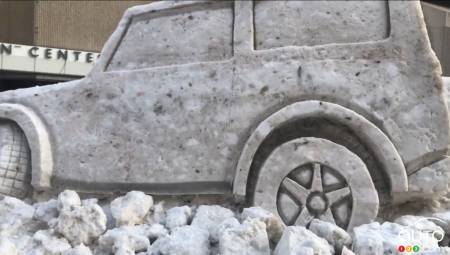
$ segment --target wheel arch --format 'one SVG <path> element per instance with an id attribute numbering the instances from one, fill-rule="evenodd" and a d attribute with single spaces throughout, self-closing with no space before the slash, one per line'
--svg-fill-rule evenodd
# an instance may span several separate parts
<path id="1" fill-rule="evenodd" d="M 364 117 L 354 111 L 334 103 L 315 100 L 308 100 L 294 103 L 287 106 L 274 113 L 260 123 L 253 131 L 244 146 L 237 165 L 233 183 L 233 194 L 237 197 L 243 198 L 247 196 L 247 189 L 250 181 L 252 163 L 259 148 L 270 134 L 276 129 L 293 121 L 314 117 L 318 117 L 327 119 L 344 126 L 351 130 L 375 155 L 374 156 L 379 160 L 385 175 L 390 185 L 390 196 L 395 201 L 396 194 L 405 193 L 408 189 L 408 183 L 406 170 L 401 158 L 395 147 L 386 135 L 376 126 Z"/>
<path id="2" fill-rule="evenodd" d="M 31 151 L 31 185 L 38 190 L 45 190 L 51 188 L 51 179 L 53 172 L 53 159 L 50 138 L 47 128 L 39 116 L 31 109 L 23 105 L 11 103 L 0 103 L 0 119 L 5 119 L 13 121 L 21 128 L 24 133 Z"/>

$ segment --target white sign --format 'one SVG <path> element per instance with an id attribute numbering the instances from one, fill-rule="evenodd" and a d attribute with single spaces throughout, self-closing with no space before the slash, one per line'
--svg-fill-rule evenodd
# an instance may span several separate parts
<path id="1" fill-rule="evenodd" d="M 18 71 L 51 74 L 82 76 L 87 74 L 92 68 L 96 60 L 99 56 L 99 53 L 62 49 L 34 46 L 20 45 L 16 44 L 0 43 L 0 70 Z"/>

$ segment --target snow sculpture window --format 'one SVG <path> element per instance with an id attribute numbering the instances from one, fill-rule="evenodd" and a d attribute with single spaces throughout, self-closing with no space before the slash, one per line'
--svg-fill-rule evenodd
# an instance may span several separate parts
<path id="1" fill-rule="evenodd" d="M 255 49 L 268 49 L 289 46 L 310 46 L 334 43 L 349 43 L 381 40 L 389 36 L 389 24 L 388 5 L 386 1 L 361 1 L 356 4 L 352 1 L 334 1 L 329 2 L 323 1 L 254 1 Z"/>
<path id="2" fill-rule="evenodd" d="M 233 2 L 204 3 L 182 8 L 175 8 L 143 14 L 133 17 L 107 68 L 107 71 L 128 70 L 188 63 L 225 60 L 232 57 L 233 19 Z"/>

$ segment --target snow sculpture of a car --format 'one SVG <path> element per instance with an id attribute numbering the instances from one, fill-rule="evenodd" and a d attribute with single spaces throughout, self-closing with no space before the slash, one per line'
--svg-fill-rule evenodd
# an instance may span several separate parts
<path id="1" fill-rule="evenodd" d="M 105 46 L 92 72 L 84 79 L 60 84 L 5 92 L 0 94 L 0 160 L 0 191 L 5 195 L 26 196 L 32 188 L 36 191 L 74 189 L 83 192 L 122 192 L 136 188 L 152 194 L 211 194 L 230 195 L 278 213 L 286 224 L 306 224 L 315 216 L 348 229 L 374 219 L 380 208 L 415 198 L 433 196 L 448 188 L 447 157 L 449 138 L 449 121 L 438 61 L 430 47 L 419 3 L 408 1 L 352 1 L 348 2 L 289 1 L 183 2 L 162 2 L 130 8 Z"/>

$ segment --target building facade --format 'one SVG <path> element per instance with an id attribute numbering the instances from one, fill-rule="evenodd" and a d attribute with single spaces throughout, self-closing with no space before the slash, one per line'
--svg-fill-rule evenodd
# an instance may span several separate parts
<path id="1" fill-rule="evenodd" d="M 36 1 L 0 1 L 0 91 L 16 88 L 53 83 L 83 77 L 91 68 L 103 45 L 117 25 L 125 10 L 132 6 L 145 4 L 151 1 Z"/>
<path id="2" fill-rule="evenodd" d="M 439 59 L 441 63 L 442 68 L 442 72 L 444 76 L 450 76 L 450 2 L 444 2 L 440 3 L 435 1 L 431 3 L 422 2 L 422 8 L 424 15 L 429 37 L 431 42 L 432 47 Z"/>

